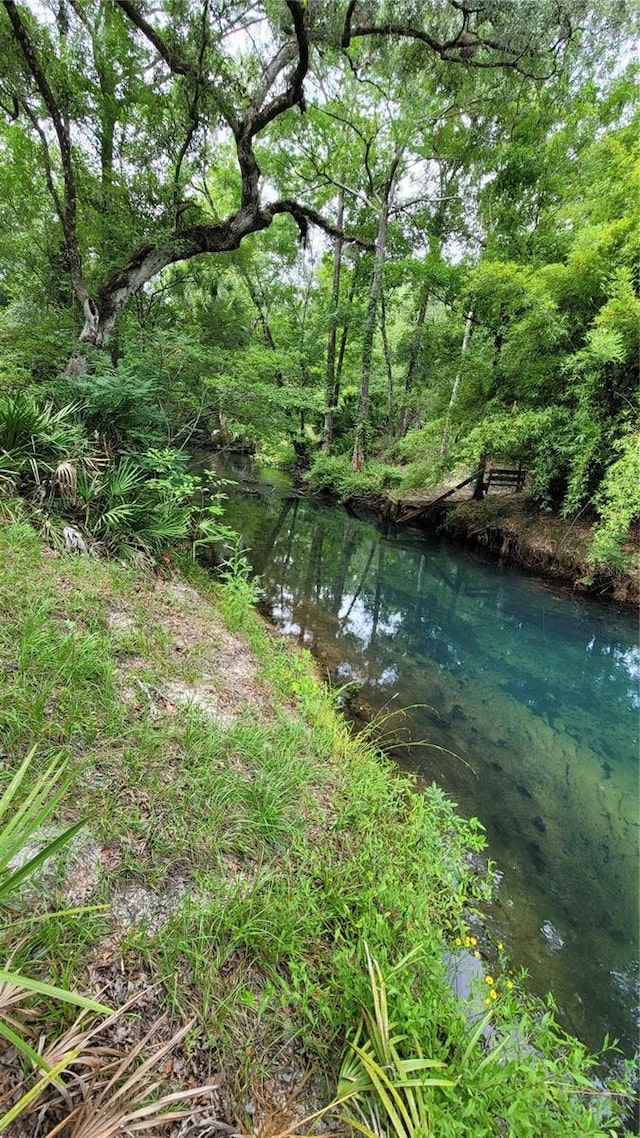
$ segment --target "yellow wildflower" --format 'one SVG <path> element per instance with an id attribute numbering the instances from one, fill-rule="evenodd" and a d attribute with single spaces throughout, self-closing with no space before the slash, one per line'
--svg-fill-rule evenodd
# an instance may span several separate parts
<path id="1" fill-rule="evenodd" d="M 489 997 L 488 997 L 483 1000 L 485 1005 L 489 1005 L 491 1001 L 490 1001 Z"/>
<path id="2" fill-rule="evenodd" d="M 492 1000 L 498 999 L 497 998 L 497 991 L 493 988 L 490 992 L 490 996 Z"/>
<path id="3" fill-rule="evenodd" d="M 499 942 L 497 946 L 499 952 L 504 950 L 504 946 L 502 942 Z"/>
<path id="4" fill-rule="evenodd" d="M 481 953 L 477 950 L 475 950 L 473 954 L 474 957 L 476 958 L 480 958 Z"/>
<path id="5" fill-rule="evenodd" d="M 506 985 L 507 989 L 511 990 L 512 989 L 514 985 L 512 980 L 508 979 L 506 982 Z"/>
<path id="6" fill-rule="evenodd" d="M 473 936 L 471 936 L 470 938 L 469 936 L 469 941 L 472 946 L 475 946 L 477 943 L 477 938 Z"/>
<path id="7" fill-rule="evenodd" d="M 492 976 L 488 975 L 485 977 L 485 981 L 488 985 L 492 986 L 494 983 L 494 979 Z"/>
<path id="8" fill-rule="evenodd" d="M 455 940 L 455 944 L 456 946 L 460 946 L 462 943 L 462 941 L 460 937 L 456 937 Z"/>

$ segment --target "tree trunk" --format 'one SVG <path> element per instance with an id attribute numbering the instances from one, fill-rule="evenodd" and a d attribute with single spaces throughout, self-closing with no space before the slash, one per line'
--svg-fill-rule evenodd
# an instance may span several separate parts
<path id="1" fill-rule="evenodd" d="M 334 397 L 335 407 L 337 408 L 339 401 L 341 382 L 343 372 L 344 362 L 350 327 L 350 322 L 346 320 L 342 324 L 342 329 L 338 351 L 338 355 L 335 373 L 335 392 Z M 361 259 L 359 256 L 355 263 L 351 279 L 347 301 L 347 309 L 350 311 L 353 304 L 360 277 L 361 263 Z"/>
<path id="2" fill-rule="evenodd" d="M 323 451 L 330 453 L 333 441 L 333 417 L 337 402 L 336 371 L 336 356 L 339 298 L 343 241 L 342 236 L 335 236 L 334 241 L 334 256 L 331 301 L 328 335 L 323 443 Z M 342 231 L 344 216 L 344 193 L 340 189 L 338 199 L 337 228 Z"/>
<path id="3" fill-rule="evenodd" d="M 423 340 L 424 327 L 429 298 L 429 287 L 425 284 L 421 292 L 419 308 L 411 346 L 410 355 L 405 382 L 403 404 L 398 426 L 397 437 L 402 438 L 407 434 L 409 415 L 409 398 L 412 390 Z"/>
<path id="4" fill-rule="evenodd" d="M 457 399 L 461 380 L 461 373 L 465 355 L 468 349 L 472 329 L 473 315 L 473 308 L 471 308 L 467 315 L 461 351 L 461 355 L 460 366 L 455 378 L 445 421 L 440 450 L 441 457 L 447 457 L 449 445 L 449 434 L 451 414 Z"/>
<path id="5" fill-rule="evenodd" d="M 81 342 L 89 342 L 98 347 L 106 346 L 121 313 L 136 292 L 168 265 L 206 253 L 228 252 L 237 249 L 247 235 L 269 227 L 273 219 L 269 209 L 261 211 L 251 207 L 239 209 L 236 214 L 219 224 L 197 225 L 173 233 L 165 241 L 140 247 L 123 266 L 109 277 L 95 299 L 92 312 L 87 318 L 79 338 Z"/>
<path id="6" fill-rule="evenodd" d="M 359 403 L 352 460 L 352 469 L 357 472 L 362 469 L 365 459 L 365 434 L 368 423 L 369 411 L 369 390 L 373 345 L 376 322 L 377 305 L 382 283 L 382 273 L 385 256 L 389 214 L 393 199 L 402 152 L 400 148 L 396 152 L 384 191 L 381 206 L 374 252 L 374 266 L 365 322 L 362 356 Z"/>
<path id="7" fill-rule="evenodd" d="M 381 290 L 381 317 L 380 324 L 384 358 L 387 378 L 387 433 L 391 439 L 393 432 L 393 399 L 394 395 L 392 363 L 387 333 L 386 306 L 384 290 Z"/>

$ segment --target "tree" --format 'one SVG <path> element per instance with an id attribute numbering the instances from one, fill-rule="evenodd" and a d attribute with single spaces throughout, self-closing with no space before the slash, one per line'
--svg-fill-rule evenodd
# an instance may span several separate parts
<path id="1" fill-rule="evenodd" d="M 365 444 L 364 439 L 369 413 L 369 391 L 373 343 L 376 324 L 377 308 L 382 286 L 382 274 L 387 244 L 387 234 L 390 212 L 393 205 L 397 185 L 402 169 L 401 164 L 405 147 L 401 142 L 396 147 L 379 196 L 379 210 L 377 230 L 374 249 L 373 268 L 364 328 L 358 412 L 352 458 L 352 468 L 356 471 L 361 470 L 365 460 Z"/>
<path id="2" fill-rule="evenodd" d="M 107 345 L 120 316 L 137 292 L 169 265 L 209 253 L 228 253 L 283 214 L 293 218 L 303 239 L 313 224 L 336 236 L 339 227 L 321 214 L 312 201 L 267 196 L 261 181 L 261 153 L 276 122 L 289 123 L 295 108 L 303 115 L 312 85 L 304 81 L 323 67 L 321 51 L 330 56 L 335 67 L 349 66 L 355 72 L 391 40 L 414 50 L 413 65 L 418 70 L 436 60 L 445 72 L 458 68 L 515 72 L 539 82 L 560 66 L 564 50 L 574 38 L 583 7 L 581 0 L 541 1 L 534 22 L 521 16 L 517 5 L 439 0 L 430 13 L 428 27 L 416 20 L 412 3 L 397 3 L 390 21 L 383 4 L 288 1 L 276 7 L 239 2 L 219 5 L 212 0 L 163 1 L 156 11 L 133 0 L 59 0 L 54 13 L 40 4 L 32 9 L 4 0 L 0 24 L 3 51 L 2 104 L 6 114 L 38 143 L 44 180 L 62 236 L 65 264 L 84 321 L 79 340 L 98 346 Z M 213 216 L 196 185 L 197 177 L 218 159 L 222 138 L 233 141 L 237 189 L 233 205 L 221 219 Z"/>

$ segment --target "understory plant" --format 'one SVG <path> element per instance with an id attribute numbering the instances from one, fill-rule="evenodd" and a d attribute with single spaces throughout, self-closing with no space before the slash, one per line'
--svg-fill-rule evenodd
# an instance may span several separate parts
<path id="1" fill-rule="evenodd" d="M 252 570 L 246 555 L 242 550 L 238 539 L 228 531 L 230 537 L 234 537 L 227 556 L 220 565 L 220 575 L 222 583 L 221 604 L 226 621 L 230 630 L 235 632 L 242 627 L 246 617 L 260 599 L 261 593 L 259 585 L 252 575 Z"/>
<path id="2" fill-rule="evenodd" d="M 335 1080 L 345 1039 L 352 1039 L 369 1060 L 368 1067 L 348 1048 L 358 1070 L 340 1110 L 355 1117 L 358 1087 L 381 1067 L 393 1084 L 421 1079 L 421 1085 L 396 1088 L 411 1118 L 410 1093 L 436 1138 L 533 1138 L 614 1132 L 588 1080 L 588 1060 L 580 1046 L 534 1012 L 515 1021 L 506 981 L 496 984 L 497 1000 L 470 1026 L 447 986 L 442 952 L 468 911 L 487 895 L 488 882 L 467 867 L 466 852 L 483 847 L 480 825 L 465 822 L 438 787 L 415 794 L 410 778 L 392 769 L 365 739 L 353 738 L 314 678 L 308 653 L 291 649 L 248 612 L 241 619 L 253 656 L 225 636 L 218 606 L 222 589 L 185 555 L 188 574 L 201 593 L 169 588 L 125 566 L 88 558 L 46 557 L 30 528 L 6 525 L 0 533 L 1 653 L 7 679 L 0 703 L 4 753 L 17 769 L 35 737 L 39 756 L 63 745 L 78 772 L 73 809 L 92 818 L 92 837 L 110 854 L 90 896 L 113 907 L 99 915 L 11 913 L 3 933 L 13 972 L 21 970 L 72 988 L 88 966 L 113 986 L 101 998 L 115 1006 L 120 984 L 138 984 L 144 996 L 125 1021 L 85 1017 L 71 1026 L 66 1006 L 33 990 L 8 1009 L 28 1043 L 55 1073 L 24 1113 L 23 1133 L 45 1134 L 68 1117 L 67 1094 L 76 1112 L 59 1138 L 99 1137 L 96 1102 L 109 1122 L 109 1135 L 159 1125 L 153 1106 L 168 1119 L 180 1103 L 154 1103 L 154 1095 L 174 1094 L 168 1053 L 137 1082 L 131 1077 L 164 1048 L 175 1025 L 161 1024 L 151 1038 L 146 1030 L 167 1010 L 178 1028 L 197 1017 L 192 1034 L 183 1037 L 174 1068 L 187 1064 L 196 1080 L 218 1072 L 229 1101 L 224 1120 L 242 1115 L 249 1097 L 257 1107 L 245 1130 L 272 1136 L 258 1113 L 254 1084 L 269 1094 L 286 1064 L 298 1079 L 307 1069 Z M 120 923 L 118 902 L 141 890 L 164 915 L 160 926 Z M 200 691 L 210 676 L 213 717 L 197 705 L 176 708 L 175 694 Z M 401 1067 L 395 1074 L 371 1034 L 392 1041 Z M 128 1068 L 118 1039 L 147 1039 Z M 25 1089 L 45 1074 L 23 1055 Z M 117 947 L 102 971 L 106 929 L 111 925 Z M 361 1092 L 371 1125 L 375 1087 Z M 489 1045 L 477 1032 L 483 1022 L 498 1033 Z M 179 628 L 189 651 L 173 651 L 172 639 Z M 391 1133 L 389 1119 L 378 1105 L 381 1133 Z M 76 1051 L 71 1065 L 56 1072 L 57 1061 Z M 247 666 L 247 687 L 232 664 Z M 125 703 L 117 672 L 128 682 Z M 434 1066 L 406 1066 L 427 1059 Z"/>
<path id="3" fill-rule="evenodd" d="M 36 778 L 28 791 L 24 791 L 25 782 L 35 757 L 35 746 L 29 752 L 9 781 L 0 800 L 0 912 L 3 940 L 7 941 L 8 898 L 39 870 L 44 862 L 59 852 L 83 827 L 83 821 L 67 828 L 54 837 L 42 842 L 43 828 L 68 788 L 70 780 L 65 773 L 66 763 L 60 755 L 54 757 L 40 776 Z M 58 1080 L 62 1073 L 77 1055 L 75 1048 L 64 1049 L 52 1060 L 33 1048 L 27 1027 L 30 1014 L 24 1015 L 22 1005 L 34 995 L 77 1006 L 87 1011 L 109 1014 L 110 1009 L 96 1001 L 73 992 L 42 982 L 11 967 L 11 946 L 7 945 L 10 963 L 0 971 L 0 1035 L 38 1075 L 37 1080 L 0 1120 L 0 1132 L 35 1100 L 49 1084 Z"/>
<path id="4" fill-rule="evenodd" d="M 341 1068 L 335 1104 L 342 1107 L 344 1121 L 367 1138 L 412 1138 L 414 1134 L 426 1135 L 430 1132 L 432 1112 L 425 1092 L 428 1087 L 452 1087 L 456 1081 L 449 1076 L 444 1061 L 422 1056 L 419 1040 L 398 1029 L 398 1025 L 390 1019 L 386 983 L 378 962 L 364 945 L 371 990 L 372 1007 L 363 1006 L 361 1021 L 353 1039 L 348 1042 L 346 1055 Z M 390 977 L 407 966 L 420 949 L 416 949 L 406 957 L 389 973 Z"/>
<path id="5" fill-rule="evenodd" d="M 0 397 L 0 490 L 42 498 L 51 493 L 63 493 L 73 479 L 79 465 L 92 462 L 91 454 L 92 448 L 79 420 L 77 405 L 70 403 L 56 409 L 51 402 L 40 403 L 31 393 L 22 391 L 14 394 L 5 394 Z"/>
<path id="6" fill-rule="evenodd" d="M 589 556 L 595 562 L 609 562 L 619 565 L 624 564 L 625 559 L 622 548 L 628 539 L 630 525 L 634 519 L 640 517 L 640 434 L 637 429 L 630 431 L 618 446 L 619 457 L 608 470 L 601 485 L 597 501 L 600 517 Z"/>
<path id="7" fill-rule="evenodd" d="M 362 471 L 354 473 L 349 457 L 345 455 L 328 455 L 322 452 L 315 455 L 312 465 L 305 479 L 314 491 L 327 491 L 337 495 L 342 501 L 358 495 L 377 494 L 388 488 L 398 485 L 401 480 L 401 473 L 392 466 L 379 462 L 371 461 L 366 464 Z"/>
<path id="8" fill-rule="evenodd" d="M 20 925 L 19 910 L 9 910 L 8 898 L 26 884 L 49 859 L 59 853 L 83 828 L 81 821 L 42 841 L 47 823 L 71 783 L 63 756 L 56 755 L 26 791 L 26 781 L 35 758 L 34 746 L 10 779 L 0 800 L 0 934 L 10 958 L 5 968 L 0 968 L 0 1035 L 24 1065 L 24 1082 L 29 1085 L 5 1110 L 0 1096 L 0 1135 L 18 1119 L 46 1115 L 52 1122 L 47 1138 L 62 1134 L 70 1138 L 114 1138 L 119 1134 L 133 1134 L 180 1120 L 193 1111 L 183 1105 L 189 1100 L 210 1095 L 210 1087 L 199 1087 L 157 1095 L 165 1080 L 158 1077 L 160 1067 L 194 1027 L 191 1021 L 164 1042 L 155 1040 L 166 1021 L 164 1016 L 153 1023 L 136 1044 L 123 1051 L 108 1045 L 109 1029 L 129 1011 L 139 998 L 138 994 L 115 1012 L 96 1000 L 37 979 L 12 966 L 10 934 Z M 70 1027 L 52 1038 L 47 1032 L 48 1019 L 45 1000 L 82 1009 Z"/>
<path id="9" fill-rule="evenodd" d="M 195 474 L 187 470 L 188 456 L 179 450 L 153 447 L 141 452 L 117 453 L 112 440 L 95 432 L 91 437 L 81 420 L 79 404 L 69 404 L 56 411 L 51 403 L 40 405 L 32 394 L 21 392 L 0 398 L 0 491 L 20 497 L 39 532 L 55 545 L 85 551 L 90 548 L 111 555 L 154 559 L 171 546 L 187 544 L 194 557 L 203 547 L 235 537 L 222 522 L 221 485 L 212 473 Z"/>
<path id="10" fill-rule="evenodd" d="M 493 1006 L 486 1014 L 457 1004 L 452 996 L 442 998 L 440 1011 L 429 1028 L 416 1028 L 421 1018 L 413 965 L 420 959 L 421 947 L 414 949 L 397 964 L 384 969 L 364 945 L 370 988 L 355 1035 L 347 1043 L 333 1106 L 350 1129 L 369 1138 L 472 1138 L 497 1135 L 524 1137 L 583 1135 L 592 1138 L 611 1138 L 626 1133 L 621 1118 L 629 1101 L 630 1086 L 621 1082 L 605 1088 L 595 1075 L 597 1058 L 556 1026 L 552 1012 L 529 1014 L 520 998 L 504 1002 L 504 1007 Z M 428 1044 L 431 1054 L 423 1054 Z"/>

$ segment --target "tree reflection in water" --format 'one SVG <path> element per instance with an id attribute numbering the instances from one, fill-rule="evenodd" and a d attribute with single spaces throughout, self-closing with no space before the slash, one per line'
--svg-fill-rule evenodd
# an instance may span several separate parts
<path id="1" fill-rule="evenodd" d="M 226 520 L 242 533 L 277 622 L 323 658 L 331 671 L 362 678 L 359 699 L 373 711 L 391 706 L 408 710 L 397 716 L 398 736 L 413 743 L 399 759 L 424 779 L 441 783 L 465 814 L 476 814 L 486 827 L 490 853 L 505 876 L 496 903 L 515 964 L 529 968 L 532 986 L 542 992 L 552 989 L 565 1023 L 591 1046 L 599 1046 L 607 1030 L 634 1047 L 636 1031 L 629 992 L 636 974 L 637 884 L 637 692 L 633 685 L 639 667 L 634 620 L 590 601 L 585 603 L 436 539 L 392 529 L 386 532 L 342 509 L 311 500 L 285 500 L 269 486 L 263 497 L 231 495 Z"/>

